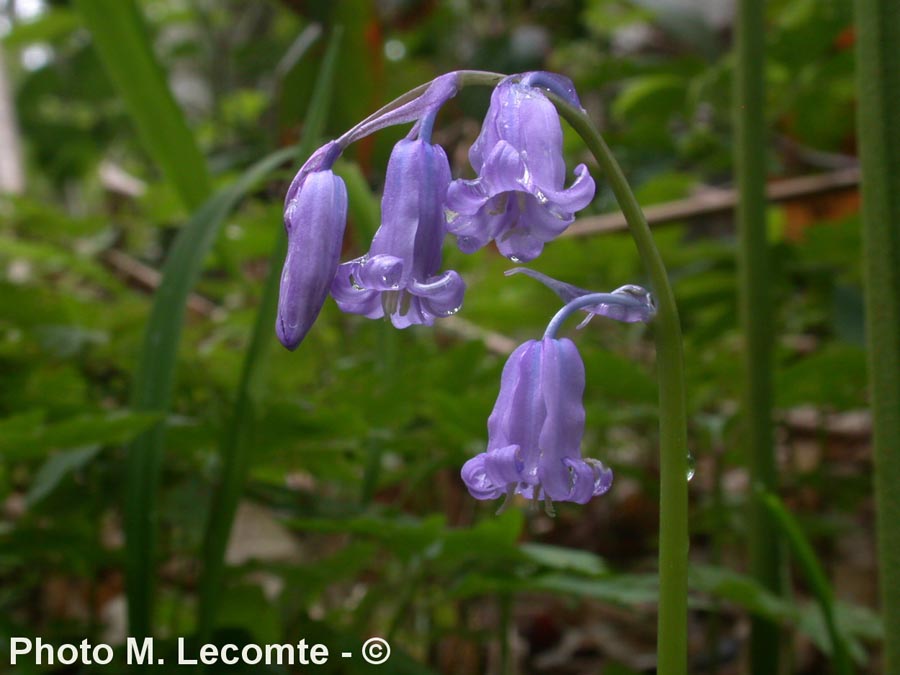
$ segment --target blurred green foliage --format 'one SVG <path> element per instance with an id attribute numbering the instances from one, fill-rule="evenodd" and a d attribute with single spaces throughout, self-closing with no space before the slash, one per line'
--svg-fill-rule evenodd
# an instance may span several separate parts
<path id="1" fill-rule="evenodd" d="M 482 449 L 504 357 L 444 326 L 393 331 L 389 325 L 340 314 L 330 301 L 299 351 L 274 350 L 265 370 L 266 404 L 259 412 L 246 498 L 231 545 L 215 640 L 271 642 L 305 638 L 356 651 L 368 635 L 383 635 L 395 645 L 392 673 L 497 672 L 510 627 L 503 606 L 512 601 L 514 628 L 529 636 L 522 659 L 538 656 L 547 617 L 577 601 L 619 607 L 640 620 L 656 597 L 652 558 L 657 493 L 655 385 L 649 328 L 593 323 L 576 337 L 587 367 L 585 453 L 610 463 L 619 478 L 611 494 L 586 507 L 564 506 L 554 521 L 519 504 L 500 516 L 468 497 L 457 476 L 462 462 Z M 36 635 L 55 641 L 121 637 L 123 479 L 128 442 L 158 421 L 166 425 L 166 453 L 159 495 L 159 585 L 155 623 L 164 638 L 194 631 L 198 560 L 212 490 L 221 470 L 217 447 L 228 420 L 265 280 L 266 262 L 279 234 L 284 189 L 296 167 L 287 167 L 251 193 L 225 222 L 193 291 L 179 348 L 171 413 L 161 416 L 130 410 L 129 398 L 158 271 L 191 213 L 135 132 L 135 119 L 102 68 L 75 2 L 52 0 L 28 18 L 0 0 L 4 56 L 25 153 L 27 191 L 0 199 L 0 636 Z M 142 0 L 154 51 L 217 189 L 229 186 L 250 164 L 299 138 L 329 32 L 341 24 L 344 38 L 326 136 L 331 138 L 396 95 L 444 71 L 469 67 L 510 72 L 547 67 L 570 75 L 646 205 L 687 197 L 702 186 L 727 186 L 730 169 L 730 17 L 711 3 L 612 0 L 488 3 Z M 692 486 L 696 561 L 740 550 L 745 492 L 716 485 L 712 466 L 741 480 L 733 439 L 738 376 L 733 233 L 730 215 L 713 215 L 658 227 L 658 243 L 673 279 L 684 328 L 694 452 L 700 471 Z M 821 209 L 800 236 L 791 233 L 791 208 L 771 207 L 777 346 L 776 401 L 781 417 L 811 405 L 821 416 L 866 407 L 857 215 Z M 818 172 L 853 162 L 853 37 L 847 0 L 778 0 L 769 3 L 770 168 L 772 177 Z M 502 276 L 509 263 L 491 250 L 467 257 L 448 245 L 444 260 L 468 280 L 464 320 L 519 341 L 538 336 L 558 305 L 556 297 L 527 278 Z M 772 597 L 721 559 L 692 577 L 694 614 L 700 624 L 758 613 L 796 628 L 824 649 L 830 643 L 814 604 L 802 593 L 790 601 Z M 865 464 L 823 460 L 804 470 L 785 460 L 784 499 L 814 491 L 825 498 L 806 508 L 812 542 L 826 554 L 866 516 Z M 629 236 L 614 233 L 554 241 L 534 266 L 547 274 L 598 291 L 645 281 Z M 405 130 L 392 128 L 348 151 L 342 167 L 353 200 L 344 258 L 364 252 L 376 225 L 377 197 L 391 145 Z M 465 158 L 489 92 L 465 91 L 440 114 L 435 139 L 447 147 L 456 175 L 470 175 Z M 855 658 L 866 667 L 878 638 L 878 621 L 863 606 L 838 603 L 836 611 Z M 635 658 L 602 655 L 609 672 L 639 672 L 642 643 L 634 641 Z M 612 209 L 612 195 L 601 185 L 587 217 Z M 366 672 L 362 663 L 334 662 L 321 672 Z M 723 431 L 715 444 L 702 429 L 706 419 L 718 420 Z M 567 135 L 572 164 L 586 155 Z M 833 451 L 823 430 L 820 451 Z"/>

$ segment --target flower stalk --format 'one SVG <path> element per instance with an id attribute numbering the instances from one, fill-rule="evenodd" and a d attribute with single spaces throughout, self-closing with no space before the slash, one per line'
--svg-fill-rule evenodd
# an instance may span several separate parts
<path id="1" fill-rule="evenodd" d="M 681 333 L 673 292 L 645 218 L 619 166 L 581 105 L 569 79 L 546 72 L 509 76 L 465 70 L 445 75 L 400 97 L 312 155 L 294 179 L 286 198 L 286 228 L 304 232 L 303 222 L 293 222 L 298 202 L 323 203 L 309 177 L 326 171 L 347 145 L 386 126 L 416 122 L 407 138 L 395 147 L 385 185 L 381 224 L 369 254 L 337 268 L 330 259 L 321 261 L 312 275 L 317 283 L 334 275 L 331 293 L 341 309 L 373 318 L 388 315 L 398 329 L 413 324 L 430 325 L 436 316 L 454 313 L 458 309 L 455 273 L 438 274 L 440 237 L 445 233 L 456 235 L 459 248 L 468 254 L 492 241 L 513 262 L 538 257 L 545 243 L 557 236 L 592 199 L 595 185 L 585 166 L 575 167 L 575 181 L 566 189 L 561 125 L 548 99 L 586 142 L 613 188 L 652 283 L 658 305 L 646 290 L 627 285 L 609 294 L 595 294 L 523 269 L 557 293 L 567 304 L 552 321 L 543 340 L 529 340 L 514 351 L 504 369 L 498 399 L 488 422 L 488 450 L 465 463 L 460 475 L 476 499 L 510 498 L 517 494 L 544 503 L 551 512 L 553 501 L 584 502 L 609 490 L 613 473 L 597 460 L 582 457 L 584 366 L 573 342 L 554 337 L 562 322 L 577 309 L 625 322 L 656 320 L 657 367 L 660 385 L 661 512 L 658 671 L 664 675 L 684 675 L 687 664 L 687 564 L 688 556 L 686 411 Z M 430 143 L 431 127 L 438 109 L 463 86 L 497 85 L 481 133 L 468 154 L 478 178 L 453 181 L 445 189 L 446 159 Z M 284 308 L 298 302 L 298 315 L 311 325 L 323 301 L 310 282 L 283 300 Z M 419 192 L 419 199 L 398 189 L 391 177 L 413 171 L 414 176 L 402 181 Z M 444 202 L 445 223 L 436 223 L 430 205 Z M 343 228 L 331 227 L 333 243 L 339 241 Z M 282 340 L 288 348 L 296 348 L 303 336 L 298 339 Z M 452 312 L 443 307 L 453 294 Z M 288 259 L 284 274 L 295 274 Z M 411 295 L 424 298 L 414 307 Z"/>
<path id="2" fill-rule="evenodd" d="M 687 582 L 689 537 L 688 524 L 687 441 L 686 400 L 683 370 L 683 352 L 681 330 L 676 304 L 666 270 L 642 211 L 620 167 L 602 137 L 585 111 L 575 107 L 551 93 L 550 97 L 563 117 L 585 142 L 608 180 L 628 225 L 650 280 L 658 314 L 654 321 L 659 388 L 660 450 L 659 610 L 657 643 L 658 657 L 657 672 L 661 675 L 684 675 L 687 671 Z"/>
<path id="3" fill-rule="evenodd" d="M 858 107 L 858 119 L 862 172 L 862 202 L 868 355 L 873 418 L 874 478 L 881 601 L 885 633 L 883 673 L 900 673 L 900 547 L 900 491 L 896 488 L 900 480 L 900 125 L 897 118 L 900 101 L 900 7 L 894 0 L 856 0 Z"/>
<path id="4" fill-rule="evenodd" d="M 742 407 L 744 452 L 752 484 L 770 493 L 777 493 L 776 465 L 774 453 L 772 419 L 773 322 L 769 283 L 769 260 L 765 215 L 765 174 L 766 154 L 764 74 L 764 4 L 755 0 L 740 0 L 736 19 L 735 48 L 736 53 L 733 109 L 736 138 L 734 164 L 739 197 L 736 215 L 738 238 L 738 300 L 741 329 L 744 342 Z M 772 518 L 758 498 L 752 498 L 749 504 L 749 572 L 767 589 L 780 597 L 784 591 L 784 546 Z M 779 671 L 780 638 L 778 624 L 760 617 L 753 617 L 750 644 L 750 670 L 757 675 L 768 675 Z"/>

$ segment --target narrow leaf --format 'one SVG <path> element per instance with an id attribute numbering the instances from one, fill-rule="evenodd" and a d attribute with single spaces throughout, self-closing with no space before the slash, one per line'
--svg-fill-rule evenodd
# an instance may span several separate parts
<path id="1" fill-rule="evenodd" d="M 853 672 L 848 650 L 846 637 L 839 630 L 835 612 L 834 596 L 826 575 L 820 565 L 814 550 L 795 518 L 784 506 L 780 499 L 775 494 L 766 493 L 759 495 L 762 503 L 787 540 L 794 555 L 821 609 L 831 642 L 832 652 L 832 660 L 834 672 L 840 675 L 847 675 Z"/>
<path id="2" fill-rule="evenodd" d="M 148 322 L 132 392 L 132 405 L 136 410 L 164 412 L 169 409 L 174 381 L 177 351 L 184 319 L 187 297 L 199 277 L 204 259 L 224 221 L 244 195 L 259 181 L 296 153 L 295 148 L 286 148 L 271 154 L 250 167 L 231 185 L 218 191 L 196 213 L 179 233 L 167 258 Z M 163 452 L 164 427 L 159 423 L 138 438 L 132 446 L 127 467 L 125 520 L 126 540 L 126 581 L 131 635 L 138 637 L 149 637 L 152 599 L 154 595 L 156 498 Z"/>
<path id="3" fill-rule="evenodd" d="M 186 207 L 192 210 L 200 206 L 210 194 L 210 182 L 206 163 L 167 84 L 165 76 L 155 57 L 145 23 L 134 0 L 76 0 L 76 5 L 92 35 L 94 46 L 109 76 L 122 97 L 135 124 L 144 147 L 161 169 L 178 193 Z"/>
<path id="4" fill-rule="evenodd" d="M 45 425 L 42 413 L 28 413 L 0 421 L 0 454 L 7 460 L 25 459 L 44 455 L 50 451 L 89 445 L 103 445 L 121 443 L 129 440 L 161 420 L 161 414 L 149 413 L 124 412 L 80 415 Z"/>
<path id="5" fill-rule="evenodd" d="M 54 454 L 41 466 L 34 479 L 26 496 L 26 502 L 29 506 L 33 506 L 53 492 L 63 479 L 69 474 L 85 466 L 99 453 L 101 447 L 94 445 Z"/>
<path id="6" fill-rule="evenodd" d="M 251 339 L 244 360 L 233 413 L 221 443 L 222 469 L 221 481 L 215 493 L 205 536 L 203 555 L 203 573 L 200 584 L 198 627 L 201 638 L 208 636 L 213 628 L 224 575 L 224 555 L 235 514 L 249 471 L 252 446 L 251 440 L 264 394 L 262 385 L 264 365 L 275 342 L 273 331 L 276 314 L 281 266 L 286 250 L 286 238 L 279 224 L 272 224 L 280 230 L 269 260 L 269 269 Z M 340 33 L 335 30 L 320 69 L 298 152 L 303 158 L 310 153 L 324 126 L 330 101 L 340 40 Z"/>

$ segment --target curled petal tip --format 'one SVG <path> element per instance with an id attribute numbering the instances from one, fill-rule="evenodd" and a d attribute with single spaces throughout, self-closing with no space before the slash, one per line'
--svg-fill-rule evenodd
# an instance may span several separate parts
<path id="1" fill-rule="evenodd" d="M 522 75 L 521 83 L 531 86 L 541 87 L 546 89 L 577 108 L 582 110 L 582 106 L 573 82 L 570 78 L 560 74 L 546 71 L 533 71 Z"/>

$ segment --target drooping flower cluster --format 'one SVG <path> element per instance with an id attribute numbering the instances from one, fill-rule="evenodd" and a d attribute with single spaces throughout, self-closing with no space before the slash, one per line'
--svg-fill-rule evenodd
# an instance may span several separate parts
<path id="1" fill-rule="evenodd" d="M 399 106 L 377 113 L 316 152 L 296 175 L 286 196 L 285 219 L 289 248 L 283 272 L 276 330 L 281 341 L 289 350 L 298 347 L 318 315 L 329 292 L 343 311 L 373 318 L 389 318 L 398 329 L 416 324 L 431 325 L 435 319 L 453 314 L 461 307 L 466 284 L 457 272 L 441 270 L 441 248 L 446 234 L 454 234 L 461 250 L 469 254 L 495 239 L 500 252 L 514 260 L 531 260 L 539 254 L 545 243 L 561 233 L 593 198 L 594 184 L 584 164 L 577 167 L 575 184 L 565 190 L 565 164 L 562 152 L 562 131 L 555 108 L 543 91 L 548 87 L 572 103 L 580 105 L 569 80 L 542 72 L 504 78 L 495 89 L 481 133 L 470 151 L 470 159 L 479 176 L 474 180 L 452 180 L 445 151 L 430 140 L 438 110 L 458 92 L 458 75 L 453 73 L 435 79 L 423 94 Z M 409 135 L 395 146 L 388 165 L 382 201 L 382 222 L 366 255 L 341 265 L 338 260 L 346 218 L 347 198 L 343 181 L 332 173 L 331 167 L 346 145 L 386 126 L 416 121 Z"/>
<path id="2" fill-rule="evenodd" d="M 572 105 L 581 106 L 571 82 L 558 75 L 536 72 L 499 79 L 480 133 L 468 155 L 477 178 L 453 180 L 445 151 L 430 141 L 438 110 L 459 90 L 461 73 L 450 73 L 379 111 L 315 152 L 296 175 L 286 195 L 284 219 L 289 244 L 281 280 L 276 333 L 287 349 L 295 349 L 306 336 L 330 292 L 341 311 L 390 320 L 396 328 L 432 324 L 436 319 L 454 314 L 461 308 L 466 284 L 456 271 L 442 269 L 442 241 L 451 233 L 462 251 L 470 254 L 494 240 L 499 251 L 515 262 L 536 259 L 546 243 L 558 236 L 593 198 L 595 185 L 584 164 L 575 167 L 573 183 L 567 188 L 560 121 L 546 90 Z M 503 372 L 500 394 L 488 422 L 488 450 L 466 462 L 461 474 L 472 496 L 482 500 L 517 494 L 536 500 L 585 502 L 609 489 L 613 473 L 596 460 L 582 458 L 584 367 L 574 342 L 554 337 L 560 323 L 576 308 L 625 322 L 648 321 L 656 311 L 647 291 L 630 285 L 608 294 L 594 294 L 534 272 L 517 268 L 545 283 L 567 303 L 551 323 L 542 341 L 528 341 L 513 352 Z M 341 264 L 339 260 L 347 211 L 347 190 L 341 178 L 332 173 L 333 164 L 347 145 L 386 126 L 414 122 L 411 132 L 393 148 L 386 172 L 380 226 L 366 255 Z"/>

